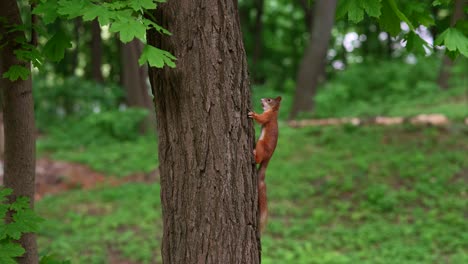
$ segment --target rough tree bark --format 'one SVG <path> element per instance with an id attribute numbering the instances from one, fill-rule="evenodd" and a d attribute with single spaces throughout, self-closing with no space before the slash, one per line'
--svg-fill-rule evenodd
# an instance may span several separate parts
<path id="1" fill-rule="evenodd" d="M 313 18 L 312 29 L 308 46 L 305 51 L 298 74 L 295 95 L 292 110 L 290 114 L 290 119 L 294 118 L 301 112 L 313 111 L 313 100 L 319 80 L 325 66 L 325 60 L 331 36 L 331 31 L 334 24 L 334 20 L 337 1 L 333 0 L 326 1 L 324 0 L 318 0 L 315 4 Z"/>
<path id="2" fill-rule="evenodd" d="M 155 130 L 156 128 L 154 106 L 150 97 L 147 83 L 148 75 L 148 70 L 146 66 L 147 65 L 141 66 L 137 63 L 142 51 L 142 42 L 135 38 L 134 40 L 126 44 L 121 44 L 122 75 L 121 79 L 122 85 L 125 89 L 127 102 L 128 106 L 147 109 L 149 111 L 149 115 L 144 121 L 141 128 L 141 132 L 144 133 L 150 130 Z"/>
<path id="3" fill-rule="evenodd" d="M 441 88 L 445 90 L 449 88 L 449 82 L 451 75 L 451 70 L 453 65 L 453 61 L 448 56 L 444 56 L 442 62 L 437 82 L 440 87 Z M 464 13 L 463 9 L 465 0 L 455 0 L 454 3 L 453 12 L 451 20 L 451 23 L 450 23 L 452 27 L 460 20 L 464 18 Z"/>
<path id="4" fill-rule="evenodd" d="M 25 81 L 19 79 L 16 81 L 10 81 L 0 77 L 0 91 L 3 95 L 4 130 L 5 138 L 4 181 L 5 187 L 13 189 L 13 193 L 9 198 L 12 202 L 19 196 L 25 196 L 31 198 L 31 206 L 33 206 L 34 199 L 35 177 L 35 134 L 34 113 L 32 93 L 32 83 L 30 78 Z M 14 50 L 19 48 L 15 42 L 14 39 L 25 33 L 19 32 L 8 32 L 4 25 L 0 29 L 0 35 L 4 36 L 1 45 L 5 44 L 1 50 L 0 61 L 0 73 L 3 73 L 13 65 L 20 65 L 30 69 L 30 63 L 21 62 L 17 60 L 14 54 Z M 27 252 L 18 260 L 19 263 L 30 264 L 38 263 L 37 246 L 34 234 L 26 234 L 21 237 L 20 242 Z M 0 16 L 6 19 L 7 25 L 21 25 L 22 23 L 16 0 L 2 0 L 0 3 Z"/>
<path id="5" fill-rule="evenodd" d="M 104 81 L 101 69 L 102 61 L 102 46 L 101 29 L 99 23 L 97 19 L 96 19 L 92 21 L 91 28 L 92 39 L 91 40 L 91 57 L 92 77 L 94 81 L 101 83 Z"/>
<path id="6" fill-rule="evenodd" d="M 164 229 L 162 247 L 163 263 L 177 264 L 198 263 L 216 264 L 223 263 L 260 263 L 258 224 L 257 182 L 253 155 L 254 139 L 253 122 L 246 117 L 251 106 L 247 66 L 237 10 L 237 1 L 230 0 L 204 1 L 181 0 L 168 2 L 160 5 L 154 15 L 158 22 L 174 34 L 169 37 L 160 35 L 154 32 L 147 33 L 149 43 L 173 53 L 177 58 L 177 68 L 150 69 L 150 79 L 155 100 L 159 141 L 159 153 L 161 177 L 161 193 Z"/>

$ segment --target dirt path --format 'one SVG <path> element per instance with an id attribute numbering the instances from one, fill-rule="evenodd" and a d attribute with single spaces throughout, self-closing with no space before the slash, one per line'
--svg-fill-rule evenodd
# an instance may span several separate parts
<path id="1" fill-rule="evenodd" d="M 119 178 L 105 175 L 99 172 L 97 172 L 84 165 L 70 162 L 53 160 L 46 158 L 42 158 L 36 161 L 36 188 L 35 199 L 38 200 L 46 195 L 59 193 L 74 189 L 88 189 L 104 185 L 116 186 L 128 182 L 147 182 L 149 183 L 157 181 L 158 177 L 157 170 L 148 174 L 142 173 L 137 173 L 124 177 Z M 3 161 L 0 160 L 0 185 L 3 181 Z"/>

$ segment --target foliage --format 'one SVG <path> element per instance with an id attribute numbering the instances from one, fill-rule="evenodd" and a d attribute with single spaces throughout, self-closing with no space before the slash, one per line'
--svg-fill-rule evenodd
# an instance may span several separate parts
<path id="1" fill-rule="evenodd" d="M 427 110 L 419 109 L 415 111 L 404 111 L 408 109 L 416 110 L 414 104 L 432 106 L 437 102 L 450 104 L 455 111 L 455 118 L 463 117 L 466 113 L 463 101 L 464 86 L 457 82 L 460 74 L 455 71 L 451 91 L 447 92 L 440 90 L 435 82 L 438 72 L 433 69 L 438 67 L 439 61 L 432 58 L 419 58 L 416 64 L 406 63 L 398 60 L 373 62 L 351 65 L 344 71 L 336 75 L 334 79 L 325 84 L 318 92 L 315 98 L 316 109 L 314 114 L 319 117 L 342 116 L 349 116 L 402 115 L 427 113 Z M 447 101 L 447 99 L 458 97 L 459 103 Z M 460 67 L 465 68 L 466 61 L 460 61 Z M 448 115 L 452 117 L 453 111 L 449 111 Z M 430 107 L 423 107 L 434 111 Z"/>
<path id="2" fill-rule="evenodd" d="M 54 22 L 59 19 L 69 20 L 80 17 L 85 21 L 98 20 L 101 26 L 110 26 L 110 32 L 119 33 L 119 37 L 122 42 L 126 43 L 136 38 L 144 42 L 146 39 L 146 30 L 153 30 L 162 34 L 170 35 L 170 32 L 158 25 L 148 10 L 156 9 L 157 5 L 165 0 L 140 0 L 128 1 L 124 0 L 108 2 L 97 0 L 83 0 L 79 1 L 69 0 L 39 0 L 32 13 L 39 16 L 42 24 L 33 25 L 34 29 L 47 36 L 48 40 L 43 47 L 36 47 L 28 42 L 25 37 L 14 39 L 20 48 L 14 52 L 18 59 L 27 62 L 31 61 L 39 70 L 43 70 L 43 64 L 46 59 L 56 62 L 62 60 L 66 50 L 72 46 L 71 39 L 66 32 L 61 28 L 55 28 L 55 32 L 49 32 L 45 26 Z M 167 64 L 170 67 L 175 67 L 175 57 L 168 52 L 159 49 L 155 47 L 146 48 L 145 56 L 141 57 L 140 64 L 149 62 L 156 67 L 162 67 Z M 12 80 L 23 78 L 28 69 L 24 66 L 16 65 L 1 75 Z M 22 25 L 1 25 L 6 27 L 11 31 L 16 31 L 25 32 L 27 28 Z M 154 61 L 159 61 L 163 63 L 154 63 Z"/>
<path id="3" fill-rule="evenodd" d="M 71 118 L 80 119 L 96 112 L 109 111 L 118 108 L 120 102 L 123 98 L 123 91 L 120 87 L 110 84 L 103 85 L 76 77 L 63 78 L 58 76 L 50 75 L 39 75 L 34 78 L 33 86 L 33 93 L 35 104 L 35 113 L 38 126 L 40 130 L 47 130 L 47 127 L 57 125 L 65 121 L 66 118 Z"/>
<path id="4" fill-rule="evenodd" d="M 18 197 L 14 202 L 10 203 L 7 202 L 7 197 L 12 194 L 13 190 L 1 187 L 0 185 L 0 263 L 11 264 L 16 263 L 15 258 L 22 256 L 25 252 L 24 248 L 17 242 L 24 233 L 38 232 L 39 224 L 44 220 L 37 216 L 34 211 L 30 207 L 30 203 L 28 197 Z M 6 220 L 10 218 L 10 222 Z"/>
<path id="5" fill-rule="evenodd" d="M 122 111 L 110 111 L 92 114 L 81 119 L 72 118 L 66 119 L 60 124 L 49 128 L 47 136 L 38 141 L 38 148 L 40 155 L 51 154 L 53 158 L 60 160 L 65 160 L 77 162 L 89 165 L 92 169 L 114 175 L 125 176 L 133 173 L 142 171 L 148 173 L 154 170 L 158 165 L 156 152 L 157 148 L 156 141 L 153 135 L 140 136 L 139 129 L 140 124 L 147 115 L 147 111 L 142 109 L 134 109 L 130 108 Z"/>
<path id="6" fill-rule="evenodd" d="M 248 1 L 244 0 L 239 2 L 239 11 L 241 18 L 243 37 L 251 74 L 254 81 L 262 83 L 267 80 L 269 86 L 277 90 L 285 91 L 283 85 L 285 80 L 291 80 L 295 78 L 295 74 L 301 59 L 304 48 L 307 42 L 308 36 L 304 12 L 298 5 L 298 1 L 279 0 L 273 1 L 264 1 L 264 7 L 262 19 L 263 24 L 262 39 L 262 43 L 256 43 L 255 35 L 260 33 L 255 32 L 255 16 L 254 1 Z M 254 65 L 252 56 L 257 44 L 261 45 L 262 53 L 259 61 Z"/>
<path id="7" fill-rule="evenodd" d="M 400 25 L 403 21 L 409 28 L 410 32 L 404 36 L 405 39 L 412 42 L 414 47 L 414 42 L 419 44 L 416 46 L 428 45 L 425 41 L 420 38 L 416 29 L 421 25 L 427 27 L 435 25 L 435 21 L 433 17 L 432 10 L 437 6 L 443 5 L 448 6 L 451 1 L 444 1 L 444 4 L 440 1 L 421 1 L 417 3 L 405 1 L 389 0 L 352 0 L 350 1 L 339 1 L 337 13 L 337 18 L 342 18 L 347 15 L 348 19 L 353 22 L 358 23 L 364 19 L 364 13 L 371 17 L 377 18 L 382 29 L 391 35 L 396 36 L 403 32 Z M 444 44 L 447 48 L 447 53 L 452 55 L 462 53 L 466 58 L 468 54 L 468 39 L 465 32 L 461 31 L 456 27 L 449 27 L 440 35 L 434 45 L 439 45 Z M 399 5 L 404 6 L 403 10 Z M 408 17 L 405 13 L 409 14 Z"/>
<path id="8" fill-rule="evenodd" d="M 141 122 L 147 115 L 147 110 L 143 109 L 130 108 L 121 111 L 117 110 L 91 114 L 83 118 L 81 122 L 77 122 L 73 119 L 63 121 L 62 124 L 50 128 L 49 133 L 51 141 L 44 140 L 42 146 L 44 149 L 53 148 L 70 149 L 96 145 L 99 146 L 114 142 L 131 141 L 136 139 L 139 134 L 138 129 Z"/>

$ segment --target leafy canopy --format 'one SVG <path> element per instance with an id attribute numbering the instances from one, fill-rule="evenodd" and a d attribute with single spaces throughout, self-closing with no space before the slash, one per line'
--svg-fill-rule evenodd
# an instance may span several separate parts
<path id="1" fill-rule="evenodd" d="M 32 13 L 38 16 L 41 24 L 34 26 L 36 30 L 42 33 L 49 34 L 48 39 L 43 47 L 36 47 L 28 43 L 25 38 L 15 40 L 21 47 L 14 52 L 19 60 L 26 62 L 30 62 L 41 71 L 43 62 L 45 59 L 55 62 L 62 60 L 66 50 L 72 46 L 71 39 L 63 29 L 59 29 L 55 32 L 47 32 L 45 25 L 53 23 L 58 19 L 68 20 L 80 17 L 85 21 L 89 21 L 97 19 L 101 26 L 109 26 L 110 32 L 118 33 L 119 39 L 125 43 L 129 42 L 136 38 L 145 43 L 146 30 L 154 29 L 161 34 L 172 35 L 169 31 L 158 25 L 154 20 L 148 10 L 156 9 L 159 3 L 165 2 L 165 0 L 122 0 L 112 1 L 88 0 L 39 0 Z M 139 60 L 140 64 L 148 63 L 152 66 L 160 68 L 167 66 L 174 68 L 176 58 L 168 52 L 146 44 L 144 48 L 144 52 Z M 15 65 L 2 75 L 4 77 L 14 81 L 21 77 L 24 80 L 28 78 L 29 71 L 25 66 L 19 65 Z M 11 25 L 7 25 L 11 30 L 22 31 L 26 31 L 25 26 Z"/>
<path id="2" fill-rule="evenodd" d="M 341 0 L 338 5 L 337 12 L 337 18 L 346 18 L 355 23 L 361 22 L 366 14 L 370 17 L 378 19 L 380 27 L 391 35 L 396 36 L 401 35 L 401 22 L 407 23 L 410 31 L 402 36 L 407 42 L 407 49 L 422 52 L 424 46 L 430 46 L 417 34 L 416 29 L 421 25 L 429 27 L 435 24 L 434 18 L 431 13 L 431 8 L 440 5 L 447 6 L 451 6 L 453 1 L 449 0 L 436 0 L 431 3 L 421 2 L 414 2 L 403 12 L 399 5 L 397 0 Z M 447 28 L 437 39 L 434 44 L 437 45 L 444 45 L 449 56 L 453 57 L 460 54 L 468 58 L 468 42 L 466 21 L 461 21 L 454 27 Z"/>

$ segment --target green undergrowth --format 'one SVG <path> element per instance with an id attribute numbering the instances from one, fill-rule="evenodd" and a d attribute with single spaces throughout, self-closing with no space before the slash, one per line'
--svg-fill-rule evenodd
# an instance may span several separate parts
<path id="1" fill-rule="evenodd" d="M 299 118 L 361 117 L 388 116 L 398 116 L 409 117 L 421 114 L 443 114 L 456 121 L 462 120 L 468 116 L 468 98 L 467 81 L 465 76 L 468 68 L 468 60 L 462 58 L 456 61 L 451 73 L 448 90 L 442 90 L 437 84 L 438 70 L 441 60 L 433 58 L 419 58 L 418 64 L 410 64 L 399 60 L 370 62 L 366 63 L 349 65 L 347 69 L 334 75 L 324 84 L 319 86 L 314 101 L 314 113 L 300 113 Z M 280 114 L 281 119 L 287 118 L 291 109 L 295 84 L 291 82 L 286 82 L 283 92 L 274 92 L 269 86 L 255 86 L 253 104 L 255 110 L 261 111 L 260 98 L 282 95 L 283 99 Z"/>
<path id="2" fill-rule="evenodd" d="M 281 122 L 280 139 L 276 153 L 267 172 L 267 179 L 270 217 L 266 232 L 262 238 L 262 263 L 455 263 L 468 263 L 468 237 L 465 232 L 468 228 L 465 212 L 468 207 L 468 131 L 466 125 L 441 128 L 404 126 L 388 127 L 356 127 L 348 126 L 292 129 Z M 46 254 L 53 254 L 76 263 L 112 263 L 115 259 L 132 261 L 136 263 L 160 263 L 161 212 L 159 196 L 159 184 L 132 184 L 86 191 L 78 190 L 46 198 L 38 202 L 37 209 L 41 216 L 48 219 L 39 236 L 40 249 Z M 148 153 L 155 153 L 153 146 L 147 143 Z M 114 151 L 125 153 L 126 148 Z"/>
<path id="3" fill-rule="evenodd" d="M 121 176 L 126 176 L 138 172 L 150 172 L 158 166 L 156 137 L 155 139 L 154 131 L 142 136 L 139 132 L 139 127 L 142 121 L 147 116 L 147 111 L 140 109 L 127 109 L 122 111 L 109 111 L 87 115 L 85 118 L 75 119 L 71 118 L 64 120 L 61 124 L 50 127 L 47 131 L 46 135 L 38 140 L 38 150 L 39 156 L 48 156 L 56 160 L 64 160 L 84 164 L 97 171 L 111 175 Z"/>
<path id="4" fill-rule="evenodd" d="M 47 219 L 38 236 L 39 240 L 40 252 L 44 254 L 53 254 L 69 260 L 73 263 L 149 263 L 160 262 L 160 253 L 159 249 L 162 235 L 161 208 L 160 204 L 159 185 L 155 184 L 144 184 L 131 183 L 117 187 L 110 187 L 97 189 L 89 191 L 73 191 L 55 196 L 47 197 L 37 203 L 37 210 L 41 216 Z"/>

